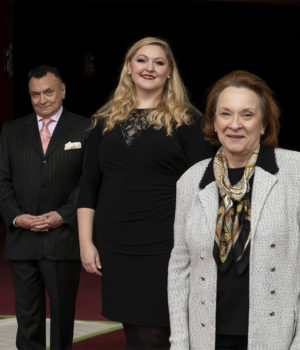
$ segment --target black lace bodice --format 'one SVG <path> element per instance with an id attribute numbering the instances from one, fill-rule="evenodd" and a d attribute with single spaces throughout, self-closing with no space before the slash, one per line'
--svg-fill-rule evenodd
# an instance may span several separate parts
<path id="1" fill-rule="evenodd" d="M 122 134 L 126 142 L 127 146 L 130 146 L 132 143 L 141 132 L 143 130 L 147 130 L 150 126 L 150 125 L 147 120 L 147 116 L 149 112 L 149 109 L 135 109 L 131 111 L 129 118 L 125 121 L 119 124 Z"/>

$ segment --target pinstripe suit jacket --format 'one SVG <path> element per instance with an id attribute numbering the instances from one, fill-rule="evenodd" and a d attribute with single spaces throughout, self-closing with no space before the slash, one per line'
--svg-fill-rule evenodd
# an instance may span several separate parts
<path id="1" fill-rule="evenodd" d="M 7 227 L 5 250 L 5 257 L 11 260 L 33 260 L 45 257 L 55 260 L 72 260 L 79 259 L 79 250 L 76 217 L 76 209 L 78 190 L 78 183 L 81 172 L 84 149 L 87 136 L 87 130 L 90 124 L 89 119 L 73 114 L 64 109 L 51 138 L 46 154 L 43 154 L 36 116 L 32 114 L 6 123 L 3 126 L 0 138 L 0 211 Z M 39 215 L 50 211 L 57 211 L 63 218 L 65 222 L 61 227 L 44 232 L 36 232 L 14 227 L 12 223 L 15 217 L 21 214 Z M 69 150 L 64 150 L 64 145 L 68 142 L 81 142 L 82 148 Z"/>

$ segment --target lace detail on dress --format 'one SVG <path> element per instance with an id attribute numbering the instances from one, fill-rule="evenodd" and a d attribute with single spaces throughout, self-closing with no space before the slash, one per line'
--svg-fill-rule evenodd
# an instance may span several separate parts
<path id="1" fill-rule="evenodd" d="M 149 109 L 136 109 L 132 110 L 128 119 L 120 124 L 120 128 L 123 136 L 128 147 L 132 144 L 132 143 L 140 133 L 144 130 L 149 129 L 150 125 L 147 120 L 147 116 L 149 112 Z"/>

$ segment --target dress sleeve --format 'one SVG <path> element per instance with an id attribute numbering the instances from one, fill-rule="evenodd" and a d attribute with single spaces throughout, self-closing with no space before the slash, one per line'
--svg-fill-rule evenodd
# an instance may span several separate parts
<path id="1" fill-rule="evenodd" d="M 188 167 L 189 167 L 198 162 L 205 159 L 213 157 L 213 147 L 209 142 L 204 139 L 204 135 L 201 124 L 202 120 L 202 116 L 199 111 L 193 110 L 189 112 L 192 117 L 192 122 L 188 125 L 185 124 L 178 128 L 177 132 L 180 143 L 187 161 Z"/>
<path id="2" fill-rule="evenodd" d="M 98 196 L 100 189 L 102 177 L 98 152 L 103 137 L 102 132 L 101 122 L 99 122 L 90 133 L 87 142 L 83 165 L 82 174 L 80 181 L 80 185 L 77 208 L 89 208 L 94 209 L 96 208 Z"/>

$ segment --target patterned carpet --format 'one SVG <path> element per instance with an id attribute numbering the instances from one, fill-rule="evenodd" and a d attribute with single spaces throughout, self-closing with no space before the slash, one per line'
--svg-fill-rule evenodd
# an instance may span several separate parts
<path id="1" fill-rule="evenodd" d="M 82 269 L 79 289 L 76 306 L 73 350 L 124 350 L 125 340 L 121 324 L 107 320 L 101 314 L 101 279 L 87 273 Z M 4 231 L 3 224 L 0 224 L 0 350 L 16 350 L 15 339 L 17 324 L 14 314 L 14 295 L 9 262 L 2 259 L 3 255 L 3 249 Z M 49 338 L 49 320 L 48 318 L 46 323 L 47 335 L 47 341 Z M 47 317 L 49 317 L 49 306 L 47 302 Z"/>
<path id="2" fill-rule="evenodd" d="M 123 341 L 123 332 L 121 331 L 122 327 L 119 323 L 107 321 L 82 321 L 76 320 L 74 330 L 74 343 L 73 350 L 85 350 L 100 349 L 107 350 L 109 349 L 120 350 L 124 348 Z M 0 349 L 11 350 L 16 350 L 15 341 L 15 337 L 17 326 L 16 318 L 13 316 L 2 316 L 0 319 Z M 47 344 L 47 349 L 49 349 L 50 323 L 49 319 L 46 320 Z"/>

